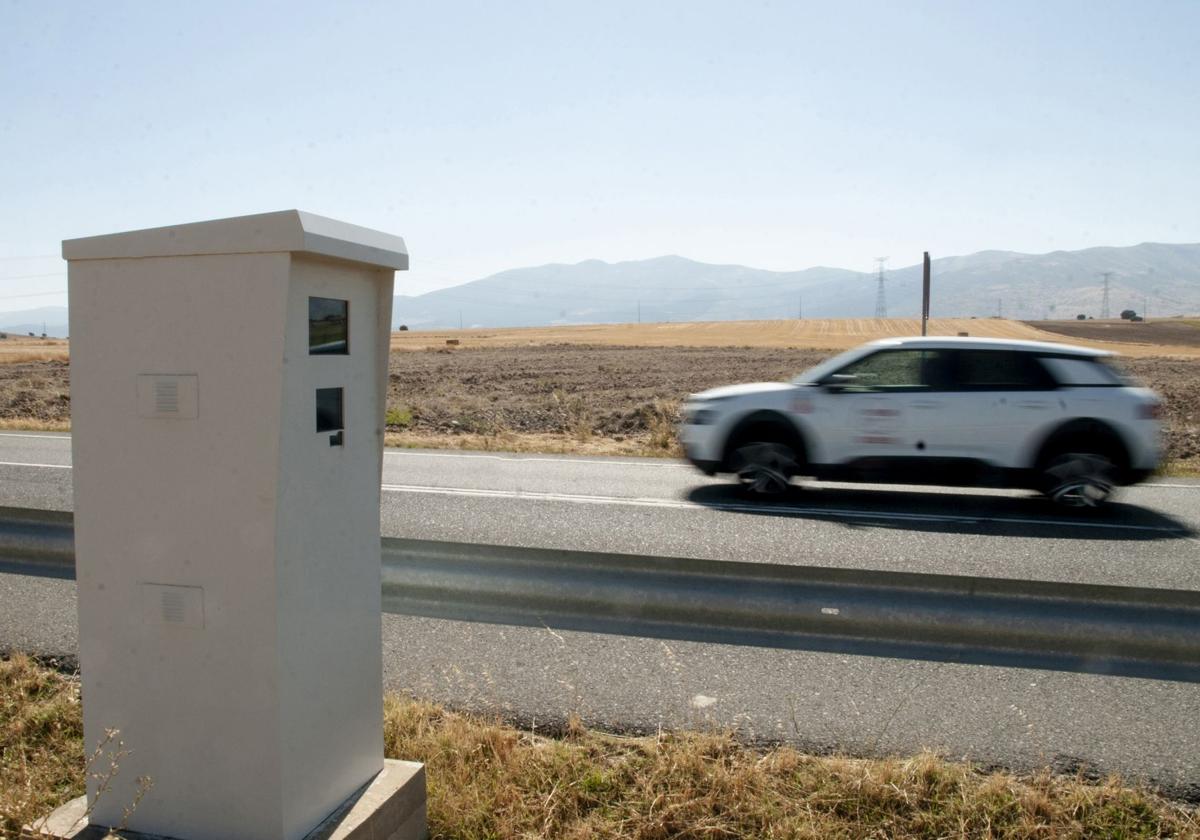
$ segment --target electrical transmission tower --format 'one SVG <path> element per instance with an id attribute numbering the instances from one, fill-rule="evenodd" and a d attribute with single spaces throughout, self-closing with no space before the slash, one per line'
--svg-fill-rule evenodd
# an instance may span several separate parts
<path id="1" fill-rule="evenodd" d="M 1103 272 L 1099 275 L 1103 278 L 1103 290 L 1101 310 L 1101 319 L 1108 319 L 1110 316 L 1110 278 L 1114 272 Z"/>
<path id="2" fill-rule="evenodd" d="M 875 312 L 875 318 L 887 318 L 887 311 L 885 287 L 885 280 L 884 265 L 888 259 L 888 256 L 874 258 L 878 265 L 877 274 L 877 288 Z"/>

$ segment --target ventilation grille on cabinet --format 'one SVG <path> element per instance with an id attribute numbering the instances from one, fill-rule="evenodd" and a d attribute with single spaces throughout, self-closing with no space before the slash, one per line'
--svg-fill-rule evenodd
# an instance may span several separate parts
<path id="1" fill-rule="evenodd" d="M 198 377 L 194 374 L 138 374 L 137 381 L 138 414 L 144 418 L 178 420 L 195 419 L 198 415 Z"/>
<path id="2" fill-rule="evenodd" d="M 158 416 L 170 415 L 179 415 L 179 391 L 178 384 L 175 380 L 162 378 L 155 381 L 153 385 L 155 412 Z"/>

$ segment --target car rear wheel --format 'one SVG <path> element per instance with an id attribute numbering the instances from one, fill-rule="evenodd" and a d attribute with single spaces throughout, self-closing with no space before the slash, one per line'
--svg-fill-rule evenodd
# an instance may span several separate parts
<path id="1" fill-rule="evenodd" d="M 1109 455 L 1099 452 L 1064 452 L 1049 459 L 1042 471 L 1042 492 L 1058 505 L 1073 508 L 1094 508 L 1102 505 L 1112 497 L 1116 484 L 1116 467 Z"/>
<path id="2" fill-rule="evenodd" d="M 757 441 L 743 443 L 734 450 L 731 460 L 733 469 L 739 482 L 748 494 L 758 497 L 776 496 L 786 492 L 790 486 L 790 478 L 799 472 L 799 464 L 796 453 L 790 446 L 780 442 Z"/>

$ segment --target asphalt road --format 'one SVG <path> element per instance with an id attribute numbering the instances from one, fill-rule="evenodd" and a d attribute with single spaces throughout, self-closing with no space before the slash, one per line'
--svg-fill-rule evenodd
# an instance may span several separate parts
<path id="1" fill-rule="evenodd" d="M 701 644 L 402 617 L 385 615 L 385 677 L 390 687 L 462 708 L 496 713 L 533 727 L 552 725 L 574 712 L 591 724 L 625 731 L 684 726 L 732 727 L 748 738 L 789 741 L 804 747 L 861 754 L 910 753 L 923 748 L 1014 768 L 1087 766 L 1152 781 L 1174 794 L 1200 798 L 1200 685 L 1135 679 Z M 709 558 L 1198 589 L 1200 579 L 1200 481 L 1167 480 L 1129 490 L 1104 516 L 1065 516 L 1026 494 L 818 485 L 769 506 L 748 505 L 727 486 L 670 461 L 389 450 L 384 460 L 383 531 L 391 536 Z M 0 574 L 0 646 L 70 656 L 76 645 L 73 583 Z M 0 432 L 0 505 L 70 510 L 69 439 L 64 435 Z"/>

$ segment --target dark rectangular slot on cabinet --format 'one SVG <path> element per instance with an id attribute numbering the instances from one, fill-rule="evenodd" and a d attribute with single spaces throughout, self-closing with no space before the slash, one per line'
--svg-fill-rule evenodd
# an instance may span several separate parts
<path id="1" fill-rule="evenodd" d="M 348 355 L 348 301 L 321 297 L 309 297 L 309 355 Z"/>
<path id="2" fill-rule="evenodd" d="M 316 389 L 316 429 L 317 433 L 338 431 L 344 429 L 343 400 L 343 387 Z"/>

